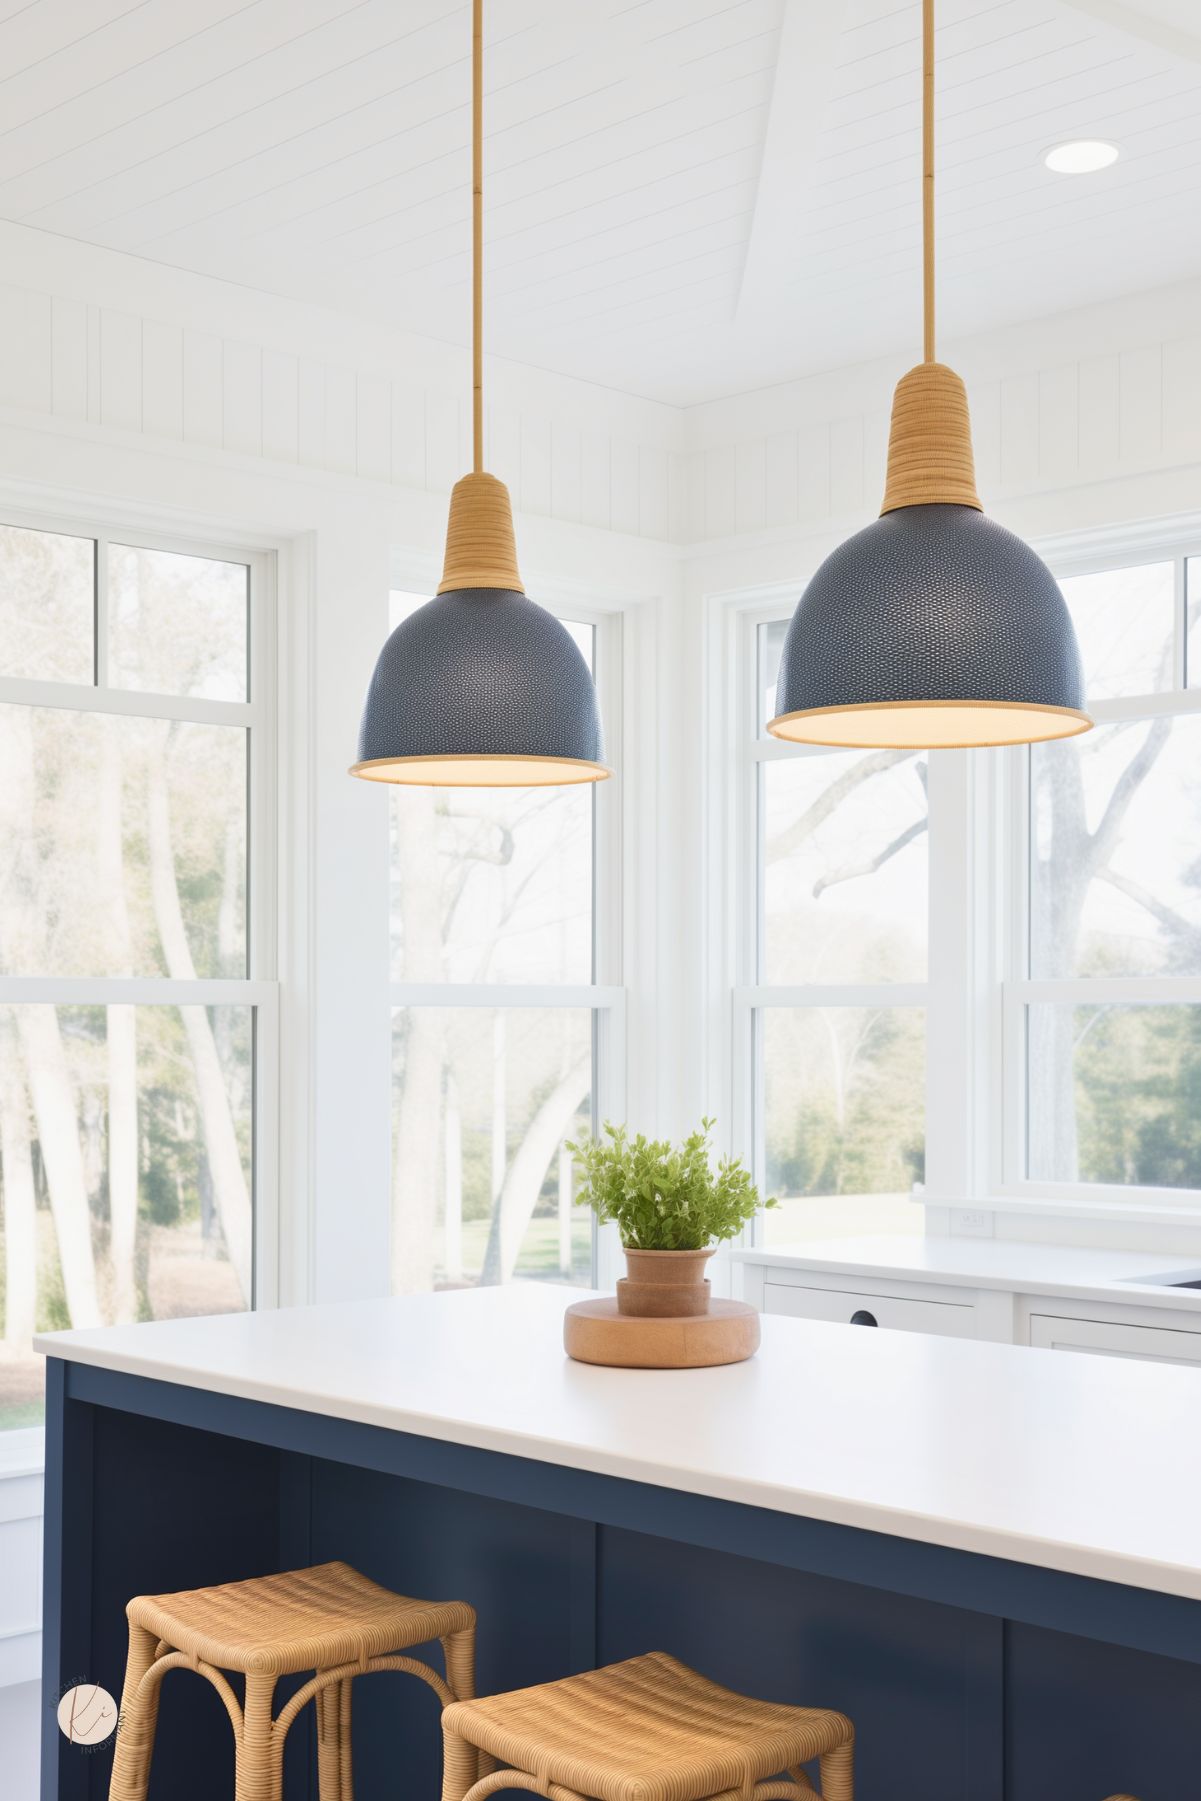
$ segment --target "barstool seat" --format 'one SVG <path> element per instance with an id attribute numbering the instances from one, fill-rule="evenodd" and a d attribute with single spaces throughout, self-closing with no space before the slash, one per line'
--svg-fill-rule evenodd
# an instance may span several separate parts
<path id="1" fill-rule="evenodd" d="M 474 1610 L 465 1603 L 416 1600 L 389 1591 L 343 1562 L 334 1563 L 201 1589 L 134 1598 L 127 1609 L 128 1617 L 180 1652 L 192 1653 L 220 1668 L 245 1673 L 292 1674 L 350 1662 L 444 1638 L 474 1625 Z"/>
<path id="2" fill-rule="evenodd" d="M 479 1801 L 499 1788 L 528 1786 L 554 1801 L 585 1796 L 604 1801 L 703 1801 L 721 1795 L 777 1801 L 813 1796 L 816 1792 L 799 1766 L 820 1757 L 824 1801 L 851 1801 L 853 1726 L 837 1712 L 758 1701 L 719 1686 L 667 1654 L 655 1653 L 537 1687 L 452 1704 L 442 1714 L 446 1749 L 444 1801 Z M 510 1767 L 477 1781 L 473 1746 Z M 783 1772 L 787 1781 L 769 1781 Z"/>
<path id="3" fill-rule="evenodd" d="M 319 1801 L 352 1801 L 351 1688 L 356 1676 L 389 1670 L 415 1676 L 434 1690 L 443 1706 L 474 1694 L 475 1611 L 466 1603 L 417 1600 L 387 1590 L 344 1563 L 335 1563 L 217 1586 L 135 1598 L 128 1604 L 129 1650 L 109 1795 L 111 1801 L 147 1801 L 161 1682 L 173 1669 L 191 1671 L 205 1678 L 221 1697 L 234 1734 L 236 1801 L 282 1801 L 283 1755 L 287 1732 L 310 1699 L 317 1705 Z M 275 1714 L 274 1693 L 280 1676 L 314 1672 Z M 440 1639 L 445 1659 L 445 1678 L 408 1650 Z M 226 1673 L 244 1676 L 244 1697 L 240 1700 Z"/>

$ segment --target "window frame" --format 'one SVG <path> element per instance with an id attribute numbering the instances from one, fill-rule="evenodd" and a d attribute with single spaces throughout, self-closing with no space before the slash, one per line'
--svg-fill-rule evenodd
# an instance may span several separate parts
<path id="1" fill-rule="evenodd" d="M 0 976 L 0 1005 L 36 1004 L 106 1006 L 242 1005 L 252 1011 L 252 1309 L 275 1307 L 281 1301 L 282 1231 L 280 1202 L 281 1064 L 279 953 L 281 830 L 279 799 L 280 677 L 279 548 L 222 531 L 164 530 L 161 524 L 145 523 L 138 511 L 115 504 L 103 517 L 78 511 L 50 512 L 7 503 L 0 494 L 0 523 L 21 529 L 82 538 L 95 543 L 94 680 L 86 684 L 0 676 L 0 703 L 123 717 L 154 718 L 239 727 L 247 733 L 247 966 L 245 978 L 98 977 Z M 248 568 L 248 691 L 246 701 L 221 701 L 107 687 L 108 549 L 110 543 L 236 563 Z M 0 1438 L 7 1457 L 37 1454 L 42 1427 L 8 1429 Z"/>
<path id="2" fill-rule="evenodd" d="M 780 984 L 766 981 L 763 967 L 764 875 L 763 814 L 760 773 L 769 763 L 830 754 L 774 739 L 762 733 L 759 716 L 761 701 L 759 645 L 760 628 L 792 613 L 797 589 L 792 586 L 785 590 L 761 590 L 748 597 L 734 597 L 723 605 L 727 663 L 734 676 L 725 700 L 733 727 L 734 768 L 727 825 L 735 853 L 725 860 L 730 884 L 727 902 L 731 928 L 726 953 L 731 973 L 730 1133 L 728 1143 L 748 1160 L 761 1192 L 765 1192 L 766 1160 L 764 1088 L 763 1015 L 771 1008 L 919 1009 L 925 1015 L 928 1116 L 932 977 L 929 946 L 925 981 L 889 983 Z M 762 1213 L 746 1229 L 739 1244 L 760 1246 L 766 1241 Z M 749 879 L 740 879 L 739 870 L 749 870 Z"/>
<path id="3" fill-rule="evenodd" d="M 1000 1118 L 991 1149 L 991 1194 L 1000 1210 L 1076 1214 L 1172 1222 L 1201 1217 L 1201 1189 L 1056 1181 L 1027 1174 L 1028 1081 L 1026 1007 L 1040 1002 L 1183 1003 L 1201 1003 L 1201 976 L 1032 978 L 1029 973 L 1031 784 L 1032 760 L 1028 745 L 1002 752 L 998 833 L 1008 855 L 1002 860 L 999 994 L 993 1002 L 998 1014 Z M 1069 547 L 1047 559 L 1058 578 L 1171 561 L 1174 566 L 1172 688 L 1155 693 L 1085 702 L 1096 725 L 1201 716 L 1201 685 L 1190 690 L 1188 681 L 1186 564 L 1201 555 L 1201 530 L 1185 527 L 1153 534 L 1132 534 L 1119 548 Z"/>
<path id="4" fill-rule="evenodd" d="M 594 636 L 594 675 L 600 708 L 606 763 L 614 773 L 608 780 L 593 785 L 592 870 L 593 953 L 592 981 L 585 983 L 412 983 L 388 979 L 390 1018 L 404 1008 L 549 1009 L 591 1010 L 592 1060 L 591 1119 L 596 1130 L 604 1117 L 624 1117 L 626 1070 L 626 989 L 624 979 L 624 811 L 622 805 L 623 680 L 628 649 L 624 606 L 590 594 L 578 597 L 558 591 L 553 599 L 531 587 L 529 596 L 563 619 L 593 627 Z M 620 1251 L 614 1227 L 599 1228 L 592 1218 L 592 1284 L 610 1287 L 620 1272 Z M 403 567 L 392 570 L 392 592 L 422 593 L 422 573 Z"/>
<path id="5" fill-rule="evenodd" d="M 840 985 L 824 992 L 832 1004 L 924 1004 L 926 1024 L 926 1168 L 924 1188 L 912 1198 L 926 1209 L 927 1230 L 989 1234 L 994 1214 L 1022 1214 L 1159 1224 L 1201 1221 L 1201 1190 L 1057 1183 L 1025 1176 L 1025 1006 L 1031 999 L 1100 997 L 1098 981 L 1031 982 L 1027 972 L 1030 747 L 996 751 L 942 750 L 929 755 L 929 935 L 925 984 Z M 757 636 L 760 625 L 789 616 L 808 576 L 705 596 L 705 765 L 710 795 L 706 855 L 707 926 L 705 967 L 708 992 L 725 1003 L 710 1008 L 706 1082 L 709 1110 L 730 1115 L 722 1145 L 746 1157 L 762 1184 L 764 1153 L 756 1016 L 766 1005 L 793 1004 L 820 991 L 771 988 L 759 980 L 762 859 L 756 786 L 759 764 L 798 753 L 794 747 L 759 738 Z M 1144 527 L 1106 528 L 1033 542 L 1058 578 L 1172 560 L 1177 564 L 1173 689 L 1154 695 L 1092 702 L 1089 709 L 1096 722 L 1201 714 L 1201 687 L 1187 688 L 1186 563 L 1201 556 L 1201 517 Z M 1117 978 L 1103 985 L 1115 998 L 1201 1002 L 1201 977 Z M 742 1237 L 743 1246 L 765 1243 L 761 1216 Z"/>

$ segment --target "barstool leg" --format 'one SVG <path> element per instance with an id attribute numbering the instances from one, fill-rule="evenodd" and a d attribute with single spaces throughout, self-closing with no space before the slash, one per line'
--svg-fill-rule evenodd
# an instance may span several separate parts
<path id="1" fill-rule="evenodd" d="M 321 1690 L 316 1697 L 318 1738 L 318 1787 L 319 1801 L 353 1801 L 352 1751 L 351 1746 L 351 1678 L 346 1678 Z"/>
<path id="2" fill-rule="evenodd" d="M 475 1626 L 473 1624 L 442 1640 L 448 1684 L 457 1701 L 475 1698 Z M 494 1761 L 486 1752 L 478 1751 L 476 1757 L 474 1781 L 492 1772 L 495 1766 Z"/>
<path id="3" fill-rule="evenodd" d="M 352 1679 L 346 1677 L 339 1686 L 338 1706 L 339 1712 L 339 1751 L 341 1786 L 340 1801 L 353 1801 L 352 1719 L 351 1714 Z"/>
<path id="4" fill-rule="evenodd" d="M 152 1683 L 139 1701 L 136 1695 L 143 1678 L 155 1662 L 157 1639 L 149 1631 L 131 1622 L 129 1629 L 129 1646 L 109 1793 L 110 1801 L 145 1801 L 154 1742 L 160 1684 Z"/>
<path id="5" fill-rule="evenodd" d="M 475 1747 L 443 1723 L 444 1763 L 442 1801 L 462 1801 L 478 1779 L 479 1758 Z"/>
<path id="6" fill-rule="evenodd" d="M 251 1673 L 246 1676 L 244 1717 L 236 1752 L 235 1801 L 279 1801 L 282 1791 L 282 1766 L 283 1740 L 274 1733 L 273 1701 L 276 1678 L 271 1675 Z"/>
<path id="7" fill-rule="evenodd" d="M 447 1683 L 457 1700 L 475 1699 L 475 1628 L 473 1624 L 441 1640 L 445 1659 Z"/>
<path id="8" fill-rule="evenodd" d="M 853 1740 L 848 1742 L 820 1757 L 821 1787 L 822 1801 L 853 1801 Z"/>

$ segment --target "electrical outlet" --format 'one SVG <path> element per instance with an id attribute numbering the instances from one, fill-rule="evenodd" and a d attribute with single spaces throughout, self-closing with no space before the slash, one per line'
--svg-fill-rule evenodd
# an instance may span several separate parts
<path id="1" fill-rule="evenodd" d="M 991 1211 L 975 1209 L 950 1209 L 950 1225 L 951 1235 L 986 1238 L 994 1236 L 994 1217 Z"/>

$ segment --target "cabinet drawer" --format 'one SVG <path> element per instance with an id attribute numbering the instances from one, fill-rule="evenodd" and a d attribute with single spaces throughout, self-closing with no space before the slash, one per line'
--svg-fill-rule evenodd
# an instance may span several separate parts
<path id="1" fill-rule="evenodd" d="M 763 1311 L 803 1318 L 911 1331 L 953 1336 L 974 1336 L 974 1308 L 966 1303 L 946 1303 L 850 1291 L 811 1288 L 767 1282 L 764 1289 Z"/>
<path id="2" fill-rule="evenodd" d="M 1085 1351 L 1102 1355 L 1135 1357 L 1145 1360 L 1182 1364 L 1201 1364 L 1201 1333 L 1131 1324 L 1035 1314 L 1030 1318 L 1030 1344 L 1036 1347 Z"/>

